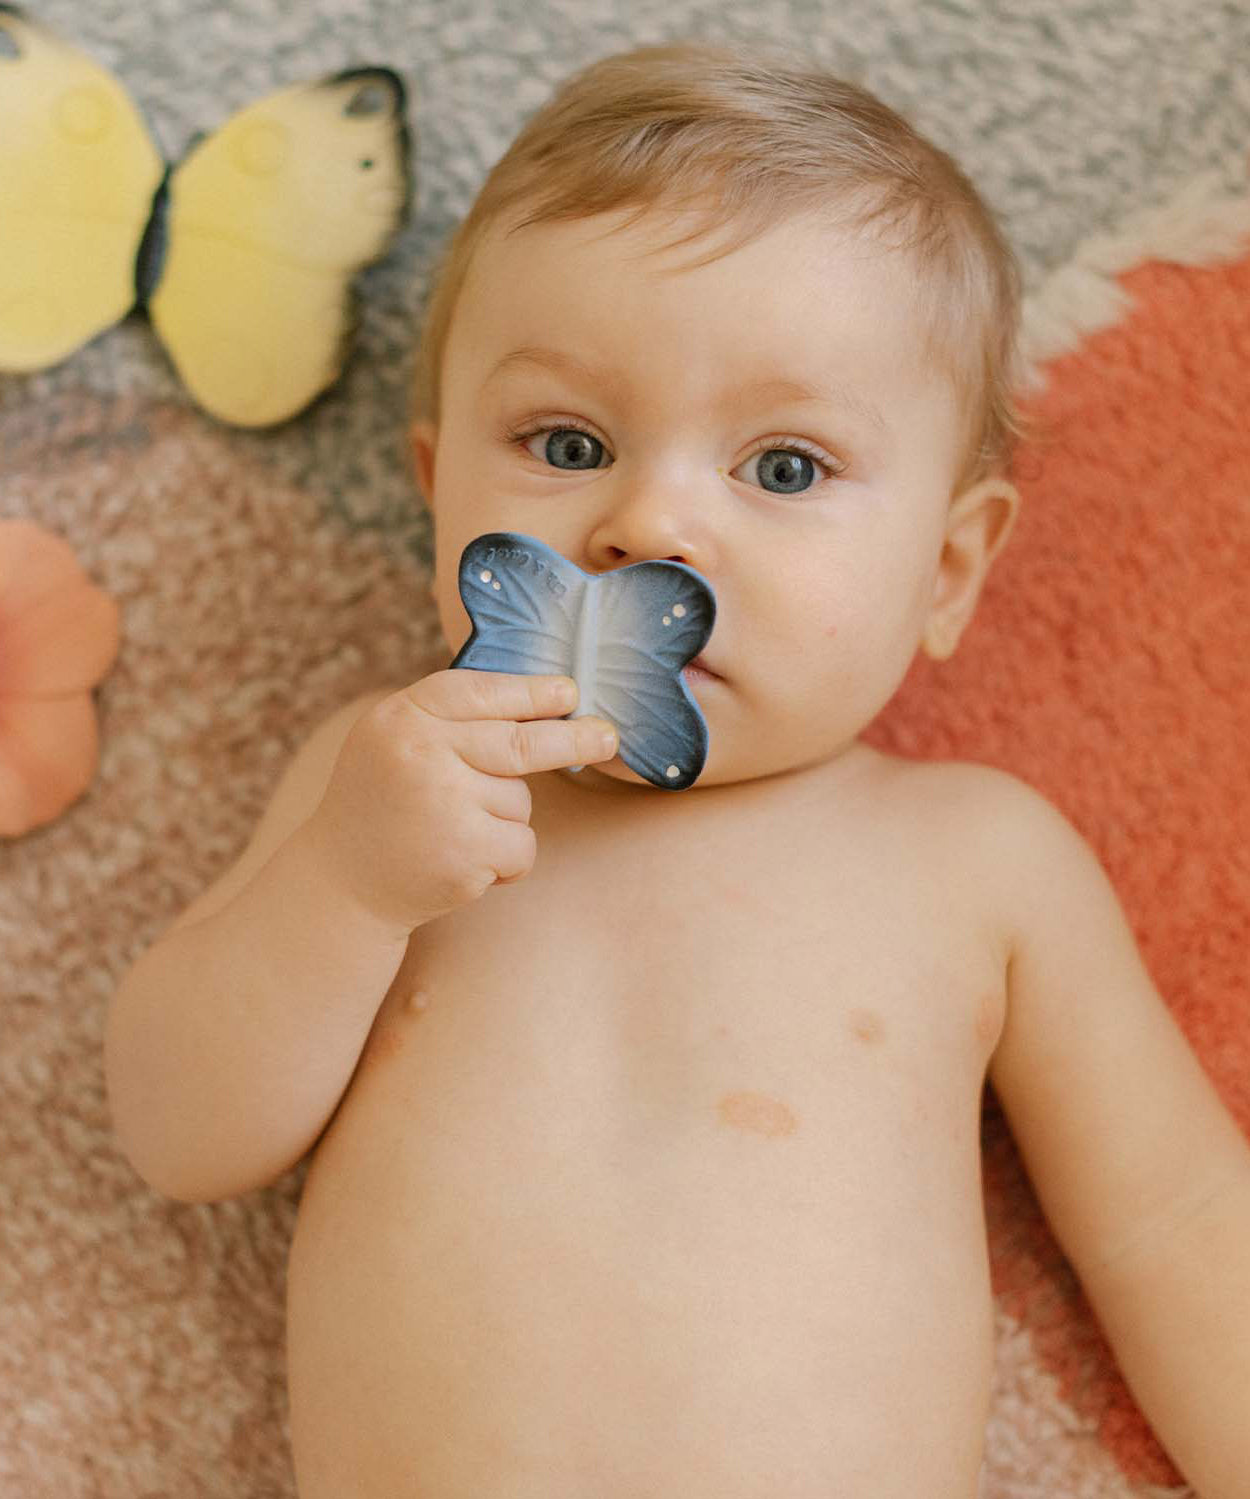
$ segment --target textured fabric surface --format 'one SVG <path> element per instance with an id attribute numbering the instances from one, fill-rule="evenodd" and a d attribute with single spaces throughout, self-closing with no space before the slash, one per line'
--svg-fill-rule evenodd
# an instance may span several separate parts
<path id="1" fill-rule="evenodd" d="M 426 576 L 429 539 L 402 448 L 412 341 L 433 254 L 522 120 L 571 69 L 625 45 L 688 36 L 777 38 L 866 82 L 961 158 L 1001 214 L 1035 287 L 1094 229 L 1115 225 L 1207 167 L 1243 191 L 1250 130 L 1250 17 L 1241 5 L 1104 0 L 1098 6 L 853 0 L 849 3 L 555 0 L 311 0 L 154 1 L 48 0 L 38 13 L 119 72 L 170 155 L 266 89 L 359 62 L 386 61 L 408 77 L 416 135 L 417 213 L 390 260 L 363 277 L 359 349 L 342 384 L 297 421 L 267 433 L 228 432 L 190 407 L 145 324 L 134 319 L 44 376 L 0 380 L 0 515 L 25 514 L 62 533 L 123 608 L 123 650 L 99 697 L 104 754 L 92 794 L 54 825 L 0 851 L 0 1499 L 291 1499 L 282 1372 L 282 1274 L 301 1173 L 237 1202 L 193 1208 L 160 1201 L 135 1180 L 109 1136 L 99 1053 L 104 1010 L 115 979 L 166 921 L 238 853 L 286 757 L 321 715 L 364 687 L 419 676 L 434 639 Z M 1137 303 L 1125 321 L 1052 366 L 1039 435 L 1019 461 L 1027 508 L 963 648 L 946 667 L 915 670 L 871 736 L 901 753 L 978 759 L 1012 768 L 1052 798 L 1096 844 L 1121 892 L 1153 972 L 1220 1086 L 1248 1125 L 1245 953 L 1250 898 L 1244 612 L 1250 465 L 1243 436 L 1250 357 L 1250 286 L 1245 265 L 1222 271 L 1148 267 L 1126 278 Z M 1175 1491 L 1176 1478 L 1134 1413 L 991 1106 L 986 1117 L 988 1212 L 997 1299 L 998 1363 L 987 1450 L 986 1499 L 1087 1499 Z"/>

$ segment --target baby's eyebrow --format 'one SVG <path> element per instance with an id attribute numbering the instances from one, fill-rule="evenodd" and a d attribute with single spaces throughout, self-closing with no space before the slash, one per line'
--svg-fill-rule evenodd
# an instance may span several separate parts
<path id="1" fill-rule="evenodd" d="M 611 389 L 620 385 L 620 377 L 612 372 L 596 370 L 577 356 L 556 350 L 530 346 L 522 346 L 507 353 L 491 368 L 483 384 L 487 384 L 521 364 L 535 364 L 604 388 Z"/>
<path id="2" fill-rule="evenodd" d="M 731 392 L 725 392 L 722 398 L 725 404 L 772 401 L 807 402 L 830 406 L 857 414 L 882 431 L 887 430 L 887 423 L 877 407 L 857 392 L 839 382 L 816 386 L 784 376 L 770 376 L 750 382 Z M 595 369 L 578 356 L 562 351 L 529 345 L 512 350 L 500 358 L 487 374 L 484 385 L 520 365 L 533 364 L 567 375 L 610 392 L 619 389 L 622 382 L 618 372 Z"/>

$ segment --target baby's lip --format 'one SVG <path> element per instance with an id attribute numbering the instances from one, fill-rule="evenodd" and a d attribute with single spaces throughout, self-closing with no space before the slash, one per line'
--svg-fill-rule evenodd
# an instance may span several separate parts
<path id="1" fill-rule="evenodd" d="M 700 654 L 687 663 L 687 667 L 697 669 L 705 672 L 710 676 L 722 679 L 720 673 L 710 665 L 704 656 Z"/>

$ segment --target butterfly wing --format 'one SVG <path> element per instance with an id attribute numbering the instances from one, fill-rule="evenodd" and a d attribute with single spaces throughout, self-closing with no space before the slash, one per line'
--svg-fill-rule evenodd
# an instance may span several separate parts
<path id="1" fill-rule="evenodd" d="M 603 715 L 619 728 L 621 758 L 639 775 L 665 789 L 685 789 L 699 776 L 707 757 L 708 735 L 702 713 L 681 676 L 682 668 L 701 650 L 712 632 L 716 600 L 701 575 L 684 565 L 660 561 L 641 563 L 599 576 L 587 574 L 538 539 L 515 533 L 490 533 L 472 540 L 461 555 L 459 589 L 473 629 L 451 666 L 506 672 L 570 674 L 580 685 L 578 713 Z"/>
<path id="2" fill-rule="evenodd" d="M 0 286 L 0 370 L 31 371 L 52 365 L 126 315 L 136 301 L 135 258 L 165 166 L 135 107 L 116 80 L 84 54 L 66 44 L 15 6 L 0 5 Z"/>
<path id="3" fill-rule="evenodd" d="M 599 599 L 593 676 L 583 690 L 579 711 L 604 716 L 618 727 L 621 757 L 632 770 L 656 786 L 678 790 L 688 788 L 702 771 L 709 745 L 706 723 L 680 672 L 699 653 L 711 635 L 715 617 L 715 595 L 696 571 L 681 564 L 656 561 L 634 564 L 591 580 Z"/>
<path id="4" fill-rule="evenodd" d="M 572 674 L 574 646 L 588 575 L 543 543 L 517 533 L 489 533 L 473 540 L 462 553 L 459 572 L 459 590 L 474 629 L 452 663 L 453 667 L 526 674 Z"/>
<path id="5" fill-rule="evenodd" d="M 196 145 L 170 176 L 167 259 L 148 305 L 154 325 L 183 379 L 199 404 L 224 421 L 244 426 L 266 426 L 292 416 L 338 378 L 352 330 L 351 278 L 387 250 L 407 213 L 410 191 L 406 96 L 402 81 L 391 70 L 361 68 L 277 92 L 245 109 Z"/>

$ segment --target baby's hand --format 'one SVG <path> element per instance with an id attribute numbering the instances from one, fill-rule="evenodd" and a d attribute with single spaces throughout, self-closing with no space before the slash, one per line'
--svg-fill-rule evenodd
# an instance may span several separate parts
<path id="1" fill-rule="evenodd" d="M 438 671 L 381 700 L 363 714 L 345 738 L 322 799 L 304 829 L 324 851 L 334 876 L 379 919 L 409 930 L 481 896 L 490 885 L 518 880 L 531 869 L 536 853 L 535 833 L 529 826 L 532 794 L 522 777 L 533 772 L 609 760 L 617 751 L 617 731 L 602 718 L 561 719 L 577 705 L 577 685 L 568 677 L 510 674 L 461 669 Z"/>

